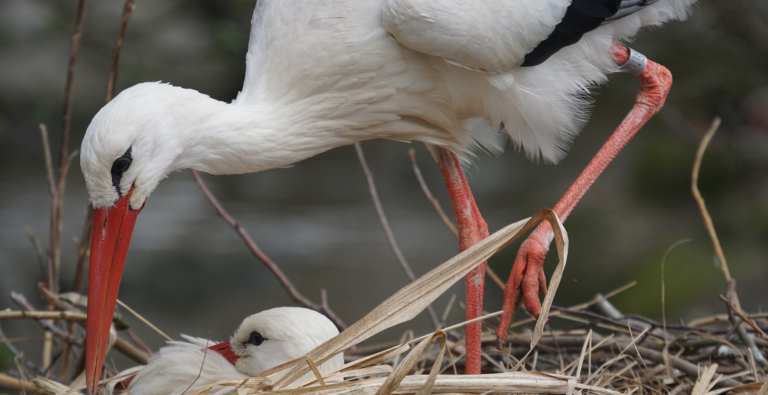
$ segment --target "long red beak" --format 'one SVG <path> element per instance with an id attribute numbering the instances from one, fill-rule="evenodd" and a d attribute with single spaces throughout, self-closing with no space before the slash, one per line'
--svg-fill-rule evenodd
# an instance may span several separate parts
<path id="1" fill-rule="evenodd" d="M 133 189 L 125 196 L 119 199 L 115 205 L 107 208 L 94 209 L 89 278 L 86 343 L 86 382 L 88 394 L 93 395 L 98 383 L 106 351 L 112 319 L 114 312 L 120 283 L 127 254 L 136 219 L 143 206 L 133 211 L 130 207 L 129 200 Z"/>
<path id="2" fill-rule="evenodd" d="M 223 356 L 226 359 L 233 365 L 235 365 L 237 361 L 240 357 L 233 352 L 229 341 L 219 343 L 212 346 L 208 347 L 208 349 L 216 352 Z"/>

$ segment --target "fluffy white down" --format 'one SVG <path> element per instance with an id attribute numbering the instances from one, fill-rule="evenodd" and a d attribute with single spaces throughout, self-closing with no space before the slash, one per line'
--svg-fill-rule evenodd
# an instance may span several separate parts
<path id="1" fill-rule="evenodd" d="M 338 334 L 336 327 L 324 316 L 308 309 L 291 307 L 283 307 L 267 310 L 250 316 L 244 320 L 235 332 L 230 342 L 233 350 L 239 357 L 236 368 L 220 354 L 206 348 L 218 342 L 182 335 L 185 341 L 171 341 L 150 358 L 147 365 L 130 369 L 120 373 L 127 376 L 136 373 L 125 394 L 132 395 L 181 395 L 185 390 L 188 395 L 205 386 L 219 381 L 256 376 L 264 370 L 301 357 L 319 345 Z M 259 346 L 242 344 L 254 330 L 261 332 L 268 340 Z M 340 354 L 318 367 L 323 372 L 343 365 L 343 354 Z M 101 391 L 100 395 L 112 395 L 119 381 L 112 381 Z M 228 389 L 215 387 L 211 392 L 223 391 Z"/>
<path id="2" fill-rule="evenodd" d="M 333 148 L 375 138 L 420 142 L 449 149 L 465 159 L 477 147 L 500 153 L 505 135 L 530 158 L 556 162 L 562 158 L 589 114 L 589 88 L 606 80 L 606 74 L 617 71 L 609 50 L 614 40 L 628 39 L 642 27 L 685 17 L 693 0 L 661 0 L 643 10 L 603 26 L 585 35 L 579 43 L 562 49 L 538 67 L 516 68 L 524 54 L 553 29 L 569 0 L 259 0 L 254 10 L 243 90 L 230 105 L 194 91 L 157 83 L 145 83 L 126 89 L 96 115 L 88 129 L 81 150 L 81 163 L 92 202 L 96 208 L 112 205 L 118 196 L 108 172 L 113 161 L 131 147 L 135 159 L 118 186 L 124 196 L 132 185 L 131 207 L 138 207 L 169 172 L 189 167 L 215 174 L 239 174 L 286 166 Z M 502 122 L 506 133 L 497 133 Z"/>
<path id="3" fill-rule="evenodd" d="M 241 358 L 236 362 L 236 366 L 239 371 L 254 375 L 284 363 L 303 356 L 319 345 L 339 334 L 335 325 L 322 314 L 305 308 L 291 307 L 283 307 L 264 311 L 246 318 L 238 328 L 230 340 L 232 350 Z M 317 368 L 322 372 L 344 365 L 343 354 L 339 354 Z M 252 331 L 257 331 L 267 340 L 258 346 L 246 343 Z"/>

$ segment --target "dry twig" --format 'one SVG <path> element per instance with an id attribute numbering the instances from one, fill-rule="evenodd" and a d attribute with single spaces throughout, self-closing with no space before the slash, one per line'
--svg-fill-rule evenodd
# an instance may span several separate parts
<path id="1" fill-rule="evenodd" d="M 346 324 L 334 313 L 326 303 L 316 304 L 301 294 L 276 263 L 263 253 L 247 232 L 242 226 L 239 221 L 230 216 L 218 200 L 208 188 L 196 170 L 190 168 L 190 173 L 218 214 L 226 223 L 234 229 L 246 245 L 250 252 L 266 266 L 273 274 L 281 285 L 287 292 L 292 300 L 306 307 L 319 312 L 325 315 L 334 322 L 334 324 L 342 330 L 346 328 Z"/>
<path id="2" fill-rule="evenodd" d="M 137 312 L 118 299 L 116 300 L 119 305 L 137 318 L 151 329 L 153 330 L 166 340 L 169 341 L 173 341 L 173 339 L 141 315 Z"/>
<path id="3" fill-rule="evenodd" d="M 414 173 L 422 190 L 429 201 L 431 202 L 437 213 L 443 222 L 456 237 L 458 237 L 458 231 L 456 227 L 444 211 L 439 201 L 431 192 L 423 177 L 420 169 L 416 160 L 414 149 L 409 149 L 408 152 Z"/>
<path id="4" fill-rule="evenodd" d="M 415 157 L 415 149 L 409 149 L 408 153 L 410 158 L 411 164 L 415 175 L 423 192 L 432 205 L 443 222 L 456 237 L 458 237 L 458 230 L 443 210 L 439 201 L 431 192 L 424 179 Z M 497 274 L 492 269 L 490 265 L 486 265 L 486 273 L 491 279 L 498 286 L 503 290 L 505 289 L 505 284 Z"/>
<path id="5" fill-rule="evenodd" d="M 729 319 L 733 325 L 736 333 L 742 341 L 742 342 L 753 357 L 757 363 L 759 363 L 763 370 L 768 371 L 768 362 L 760 350 L 756 345 L 754 340 L 745 329 L 740 319 L 735 316 L 735 311 L 739 310 L 735 302 L 736 294 L 735 287 L 737 283 L 733 279 L 727 282 L 727 289 L 725 298 L 721 295 L 721 300 L 725 301 L 727 306 L 729 307 L 728 311 Z"/>
<path id="6" fill-rule="evenodd" d="M 129 21 L 133 11 L 135 8 L 134 0 L 126 0 L 123 7 L 117 37 L 114 46 L 110 72 L 107 89 L 106 100 L 107 104 L 113 97 L 117 79 L 117 74 L 124 41 Z"/>
<path id="7" fill-rule="evenodd" d="M 706 227 L 713 242 L 714 248 L 726 281 L 732 280 L 729 270 L 728 265 L 714 227 L 711 217 L 708 212 L 705 202 L 698 188 L 698 180 L 702 159 L 708 145 L 712 138 L 719 128 L 721 121 L 719 117 L 714 119 L 710 128 L 704 135 L 697 151 L 691 178 L 691 184 L 692 192 L 698 204 Z"/>
<path id="8" fill-rule="evenodd" d="M 33 383 L 25 380 L 0 373 L 0 387 L 8 388 L 23 393 L 30 393 L 38 395 L 50 395 L 51 393 L 39 387 Z"/>
<path id="9" fill-rule="evenodd" d="M 392 231 L 378 195 L 373 175 L 368 165 L 360 142 L 353 145 L 354 147 L 360 164 L 367 181 L 369 192 L 371 196 L 381 224 L 386 236 L 387 240 L 401 267 L 408 277 L 411 282 L 415 281 L 416 277 L 409 264 L 401 251 Z M 440 322 L 433 307 L 431 305 L 426 308 L 433 325 L 436 330 L 440 328 Z"/>

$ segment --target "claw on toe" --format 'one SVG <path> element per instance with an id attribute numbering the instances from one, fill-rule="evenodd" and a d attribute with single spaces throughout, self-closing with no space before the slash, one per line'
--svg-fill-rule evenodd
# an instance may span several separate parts
<path id="1" fill-rule="evenodd" d="M 528 312 L 537 319 L 540 314 L 541 306 L 538 295 L 546 295 L 546 278 L 543 272 L 543 263 L 547 253 L 549 244 L 538 235 L 531 235 L 521 246 L 516 257 L 510 276 L 507 282 L 504 295 L 503 312 L 497 332 L 496 346 L 500 351 L 506 337 L 506 333 L 517 310 L 522 303 Z"/>
<path id="2" fill-rule="evenodd" d="M 505 340 L 497 336 L 496 342 L 495 345 L 496 349 L 500 351 L 503 351 L 504 341 Z"/>

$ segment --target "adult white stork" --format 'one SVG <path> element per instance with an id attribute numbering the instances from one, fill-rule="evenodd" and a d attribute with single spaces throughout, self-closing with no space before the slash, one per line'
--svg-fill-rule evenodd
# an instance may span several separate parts
<path id="1" fill-rule="evenodd" d="M 196 91 L 159 83 L 143 83 L 125 90 L 95 115 L 82 142 L 81 164 L 95 212 L 91 256 L 88 317 L 87 366 L 89 388 L 93 388 L 103 362 L 103 352 L 134 223 L 149 194 L 170 171 L 191 168 L 214 174 L 248 173 L 285 166 L 333 148 L 375 138 L 422 141 L 432 148 L 448 188 L 460 234 L 460 250 L 466 249 L 489 234 L 459 165 L 476 148 L 501 151 L 500 135 L 505 132 L 529 158 L 558 162 L 585 121 L 589 106 L 584 97 L 590 87 L 605 81 L 607 74 L 624 69 L 640 77 L 642 88 L 630 113 L 554 208 L 563 221 L 602 171 L 646 121 L 661 108 L 672 82 L 668 69 L 619 44 L 642 27 L 684 17 L 692 0 L 259 0 L 253 15 L 244 87 L 232 103 L 220 102 Z M 503 339 L 513 313 L 522 300 L 528 311 L 537 316 L 540 310 L 537 292 L 546 285 L 541 265 L 554 235 L 544 223 L 521 245 L 505 294 L 505 313 L 497 335 Z M 468 319 L 481 315 L 484 263 L 466 277 Z M 480 372 L 480 322 L 467 328 L 467 373 Z M 471 128 L 480 119 L 491 128 Z"/>
<path id="2" fill-rule="evenodd" d="M 309 309 L 294 307 L 282 307 L 268 310 L 247 317 L 239 326 L 229 341 L 220 343 L 183 335 L 186 341 L 171 341 L 150 358 L 147 364 L 121 373 L 128 378 L 109 383 L 100 394 L 108 395 L 124 390 L 127 395 L 180 395 L 184 393 L 192 393 L 206 386 L 225 380 L 254 377 L 264 371 L 302 357 L 310 351 L 339 333 L 334 324 L 325 316 Z M 343 354 L 339 354 L 317 367 L 321 373 L 344 365 Z"/>

